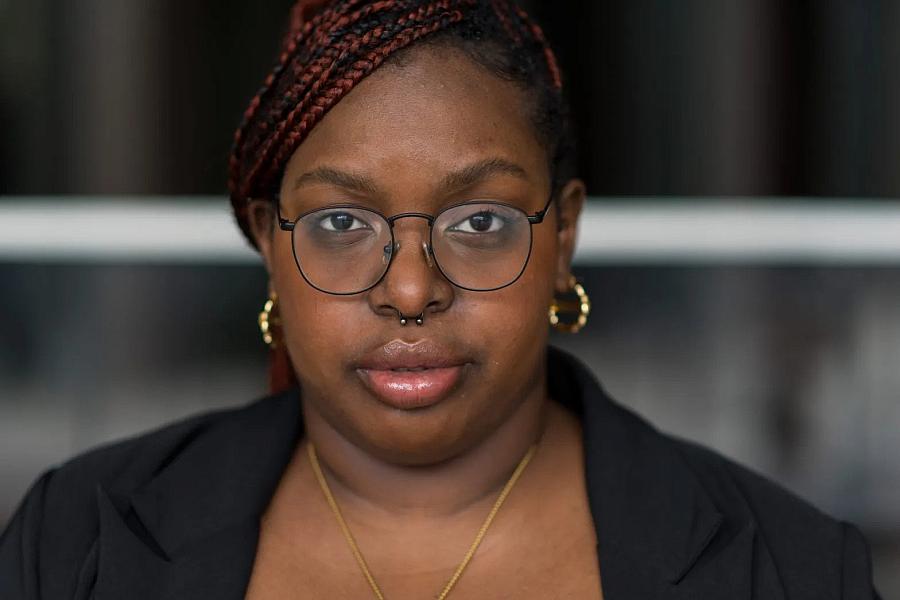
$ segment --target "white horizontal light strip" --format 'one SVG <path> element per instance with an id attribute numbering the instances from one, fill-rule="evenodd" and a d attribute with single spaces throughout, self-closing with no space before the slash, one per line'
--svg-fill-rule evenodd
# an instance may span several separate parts
<path id="1" fill-rule="evenodd" d="M 235 264 L 258 262 L 258 257 L 243 238 L 234 221 L 228 201 L 223 197 L 116 197 L 84 198 L 8 197 L 0 198 L 0 262 L 118 262 L 202 264 L 207 263 Z"/>
<path id="2" fill-rule="evenodd" d="M 784 264 L 791 263 L 900 265 L 900 201 L 831 200 L 819 201 L 778 198 L 757 199 L 677 198 L 663 200 L 650 198 L 608 198 L 588 203 L 582 218 L 576 260 L 580 264 Z M 100 198 L 0 197 L 0 262 L 79 263 L 114 262 L 208 264 L 251 264 L 259 261 L 234 224 L 226 198 L 193 196 L 189 197 L 106 197 Z"/>
<path id="3" fill-rule="evenodd" d="M 702 264 L 713 263 L 786 264 L 891 264 L 900 266 L 900 201 L 830 200 L 818 201 L 783 198 L 768 198 L 759 200 L 711 199 L 670 200 L 665 202 L 651 199 L 622 199 L 590 205 L 582 218 L 576 261 L 584 264 L 607 263 L 644 263 L 648 262 Z"/>

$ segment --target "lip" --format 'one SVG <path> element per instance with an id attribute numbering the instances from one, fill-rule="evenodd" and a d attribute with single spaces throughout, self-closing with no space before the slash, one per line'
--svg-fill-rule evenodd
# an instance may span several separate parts
<path id="1" fill-rule="evenodd" d="M 357 372 L 368 389 L 382 402 L 394 408 L 408 410 L 423 408 L 435 405 L 448 396 L 458 384 L 471 361 L 445 346 L 426 340 L 411 343 L 400 340 L 394 340 L 377 348 L 361 357 L 355 366 Z"/>
<path id="2" fill-rule="evenodd" d="M 436 404 L 449 394 L 462 376 L 463 366 L 430 368 L 418 371 L 370 370 L 360 370 L 367 387 L 383 402 L 397 409 L 408 410 L 427 407 Z"/>

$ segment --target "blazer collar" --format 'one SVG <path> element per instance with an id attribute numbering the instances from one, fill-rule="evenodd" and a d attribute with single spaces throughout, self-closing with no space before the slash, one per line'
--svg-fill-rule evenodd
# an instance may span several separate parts
<path id="1" fill-rule="evenodd" d="M 296 443 L 302 433 L 302 422 L 298 390 L 292 390 L 240 410 L 237 418 L 212 419 L 208 426 L 202 426 L 186 445 L 179 447 L 170 462 L 164 466 L 148 484 L 131 496 L 131 503 L 140 520 L 166 554 L 172 557 L 181 547 L 231 525 L 250 519 L 256 519 L 263 513 L 289 461 Z"/>
<path id="2" fill-rule="evenodd" d="M 219 597 L 226 598 L 227 583 L 243 591 L 252 568 L 259 521 L 303 430 L 298 389 L 294 389 L 238 411 L 234 417 L 197 420 L 196 430 L 182 442 L 150 481 L 132 494 L 118 494 L 113 490 L 98 490 L 101 516 L 99 586 L 109 590 L 132 589 L 143 576 L 147 597 L 165 597 L 160 586 L 183 591 L 211 585 L 197 560 L 212 561 L 222 587 Z M 566 353 L 551 347 L 548 353 L 548 384 L 552 396 L 582 417 L 587 491 L 596 530 L 604 592 L 628 588 L 629 581 L 649 576 L 672 585 L 684 577 L 718 531 L 723 518 L 671 443 L 640 419 L 611 401 L 586 367 Z M 153 567 L 142 574 L 111 567 L 126 562 L 128 554 Z M 229 545 L 242 546 L 240 553 Z M 148 562 L 148 550 L 155 558 Z"/>
<path id="3" fill-rule="evenodd" d="M 683 578 L 710 542 L 722 523 L 723 518 L 674 445 L 644 421 L 612 401 L 606 394 L 588 368 L 570 355 L 552 347 L 549 351 L 548 386 L 553 397 L 582 417 L 586 480 L 589 503 L 597 534 L 601 571 L 605 589 L 616 578 L 633 578 L 648 565 L 665 582 L 675 584 Z"/>
<path id="4" fill-rule="evenodd" d="M 203 416 L 184 425 L 161 431 L 158 436 L 172 435 L 173 449 L 152 478 L 132 493 L 99 487 L 97 491 L 100 529 L 98 539 L 82 567 L 78 588 L 92 588 L 92 598 L 129 598 L 133 600 L 207 598 L 226 600 L 243 598 L 254 563 L 260 519 L 289 460 L 302 427 L 297 389 L 222 416 Z"/>

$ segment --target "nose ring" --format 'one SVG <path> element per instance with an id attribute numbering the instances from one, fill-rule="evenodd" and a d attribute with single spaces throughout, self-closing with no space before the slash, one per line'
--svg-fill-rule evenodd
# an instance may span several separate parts
<path id="1" fill-rule="evenodd" d="M 408 317 L 407 317 L 398 311 L 399 319 L 401 326 L 406 326 L 408 322 Z M 424 322 L 424 313 L 421 314 L 415 318 L 415 323 L 416 321 L 417 326 L 423 326 Z"/>

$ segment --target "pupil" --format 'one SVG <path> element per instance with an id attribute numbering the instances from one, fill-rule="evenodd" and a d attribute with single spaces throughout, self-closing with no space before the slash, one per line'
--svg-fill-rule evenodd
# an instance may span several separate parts
<path id="1" fill-rule="evenodd" d="M 354 218 L 351 215 L 344 213 L 330 215 L 330 219 L 332 227 L 337 230 L 342 231 L 348 230 L 352 226 Z"/>
<path id="2" fill-rule="evenodd" d="M 471 227 L 476 231 L 481 232 L 488 231 L 492 225 L 493 217 L 490 213 L 480 213 L 475 215 L 474 215 L 469 219 Z"/>

